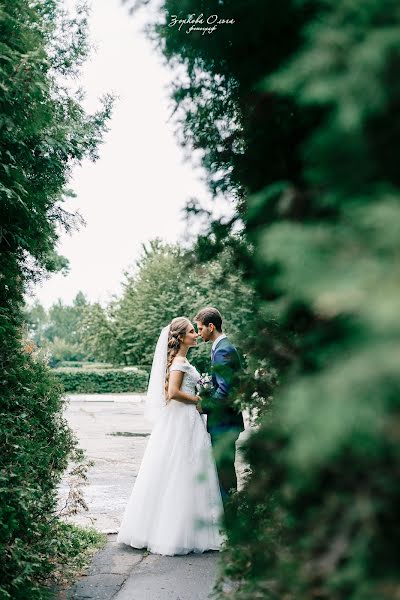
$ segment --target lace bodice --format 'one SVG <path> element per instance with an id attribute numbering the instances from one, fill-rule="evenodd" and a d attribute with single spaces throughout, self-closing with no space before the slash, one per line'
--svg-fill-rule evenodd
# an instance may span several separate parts
<path id="1" fill-rule="evenodd" d="M 171 364 L 170 371 L 182 371 L 184 374 L 182 383 L 181 387 L 181 391 L 187 393 L 194 395 L 196 394 L 195 386 L 198 382 L 200 378 L 200 374 L 195 367 L 188 362 L 180 362 Z"/>

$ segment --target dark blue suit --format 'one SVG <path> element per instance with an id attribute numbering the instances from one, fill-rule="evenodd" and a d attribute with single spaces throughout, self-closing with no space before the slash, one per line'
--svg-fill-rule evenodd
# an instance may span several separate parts
<path id="1" fill-rule="evenodd" d="M 242 368 L 241 361 L 237 350 L 226 337 L 219 341 L 211 356 L 212 378 L 214 389 L 204 408 L 207 415 L 207 423 L 213 446 L 217 451 L 217 466 L 222 496 L 226 498 L 230 489 L 237 489 L 236 474 L 234 464 L 235 459 L 236 441 L 240 433 L 244 428 L 242 413 L 233 404 L 235 390 L 238 386 Z"/>
<path id="2" fill-rule="evenodd" d="M 238 385 L 242 367 L 239 355 L 237 349 L 231 343 L 227 337 L 219 341 L 211 356 L 212 378 L 214 389 L 208 413 L 208 420 L 211 427 L 221 427 L 231 426 L 243 429 L 243 419 L 241 414 L 233 405 L 233 396 L 235 389 Z"/>

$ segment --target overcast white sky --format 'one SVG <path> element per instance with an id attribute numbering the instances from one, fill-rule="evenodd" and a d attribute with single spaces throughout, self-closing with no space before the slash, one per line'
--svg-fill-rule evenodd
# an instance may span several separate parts
<path id="1" fill-rule="evenodd" d="M 207 199 L 209 194 L 201 180 L 201 172 L 196 172 L 192 166 L 183 162 L 183 152 L 174 138 L 172 124 L 167 122 L 170 116 L 170 107 L 166 85 L 172 75 L 142 31 L 143 15 L 130 16 L 120 0 L 91 0 L 90 36 L 99 48 L 82 70 L 81 84 L 88 93 L 84 106 L 92 113 L 98 106 L 98 98 L 107 91 L 118 94 L 105 142 L 100 148 L 100 159 L 95 163 L 86 162 L 75 170 L 71 186 L 78 195 L 68 206 L 73 210 L 78 209 L 87 222 L 86 226 L 71 236 L 63 235 L 58 251 L 70 260 L 70 272 L 68 276 L 56 275 L 35 288 L 35 297 L 47 307 L 59 298 L 69 304 L 81 289 L 91 301 L 107 302 L 113 293 L 119 293 L 123 272 L 138 257 L 142 243 L 157 236 L 174 242 L 183 234 L 184 226 L 181 211 L 188 199 L 194 196 Z"/>

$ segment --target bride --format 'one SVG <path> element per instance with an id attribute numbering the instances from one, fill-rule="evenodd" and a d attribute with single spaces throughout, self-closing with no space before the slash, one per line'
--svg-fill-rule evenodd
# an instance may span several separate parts
<path id="1" fill-rule="evenodd" d="M 145 548 L 156 554 L 171 555 L 220 549 L 222 540 L 219 529 L 222 515 L 222 502 L 210 440 L 203 419 L 195 407 L 199 399 L 194 390 L 200 376 L 196 368 L 189 363 L 186 357 L 189 348 L 196 345 L 197 335 L 191 322 L 186 317 L 178 317 L 162 330 L 156 346 L 146 399 L 145 416 L 154 423 L 138 475 L 124 514 L 117 541 L 138 548 Z"/>

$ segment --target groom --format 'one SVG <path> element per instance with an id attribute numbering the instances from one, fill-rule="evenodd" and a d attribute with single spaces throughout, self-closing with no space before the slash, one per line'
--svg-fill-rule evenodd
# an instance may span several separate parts
<path id="1" fill-rule="evenodd" d="M 223 499 L 227 498 L 230 490 L 237 490 L 237 481 L 234 463 L 235 461 L 236 441 L 240 433 L 244 428 L 242 415 L 235 407 L 233 402 L 235 389 L 238 383 L 242 366 L 238 352 L 222 331 L 222 316 L 216 308 L 206 307 L 199 311 L 194 319 L 200 337 L 206 342 L 212 342 L 211 357 L 211 370 L 214 389 L 210 397 L 202 400 L 199 409 L 207 415 L 207 425 L 213 446 L 221 445 L 222 453 L 221 459 L 217 463 L 218 472 Z"/>

